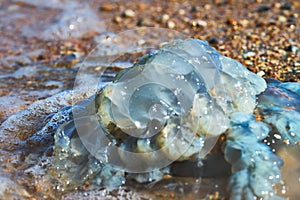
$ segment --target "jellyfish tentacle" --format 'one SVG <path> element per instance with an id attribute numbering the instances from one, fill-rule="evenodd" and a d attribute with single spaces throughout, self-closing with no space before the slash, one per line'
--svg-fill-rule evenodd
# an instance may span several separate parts
<path id="1" fill-rule="evenodd" d="M 262 122 L 256 121 L 253 115 L 241 113 L 234 113 L 231 117 L 231 127 L 228 133 L 226 142 L 224 148 L 225 159 L 232 165 L 232 171 L 233 173 L 230 179 L 228 188 L 230 192 L 230 199 L 236 200 L 243 199 L 253 199 L 253 197 L 268 199 L 285 199 L 276 195 L 272 187 L 281 181 L 281 177 L 280 168 L 282 164 L 282 160 L 272 152 L 270 148 L 260 141 L 267 136 L 269 129 L 267 125 Z"/>
<path id="2" fill-rule="evenodd" d="M 272 115 L 265 118 L 264 121 L 268 123 L 273 125 L 277 130 L 283 140 L 288 144 L 294 145 L 295 144 L 299 144 L 300 142 L 300 113 L 295 111 L 292 111 L 284 110 L 282 111 L 274 111 Z"/>
<path id="3" fill-rule="evenodd" d="M 272 82 L 268 84 L 267 90 L 258 96 L 258 103 L 257 108 L 259 112 L 262 116 L 262 120 L 270 125 L 276 129 L 282 140 L 285 140 L 287 144 L 300 144 L 300 84 L 288 82 L 284 83 L 278 82 Z"/>
<path id="4" fill-rule="evenodd" d="M 300 95 L 300 84 L 296 82 L 287 82 L 279 84 L 279 87 L 286 89 L 298 95 L 299 97 Z"/>

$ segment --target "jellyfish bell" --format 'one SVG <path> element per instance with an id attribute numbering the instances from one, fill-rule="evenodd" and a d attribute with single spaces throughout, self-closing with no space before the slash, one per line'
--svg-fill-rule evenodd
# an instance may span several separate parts
<path id="1" fill-rule="evenodd" d="M 217 52 L 204 41 L 193 39 L 177 40 L 163 46 L 160 50 L 143 57 L 131 67 L 123 70 L 118 74 L 113 82 L 109 83 L 95 96 L 96 112 L 93 118 L 95 123 L 89 132 L 86 128 L 82 131 L 78 131 L 83 143 L 90 152 L 102 162 L 106 162 L 124 169 L 129 172 L 147 172 L 165 167 L 177 160 L 185 160 L 196 156 L 202 159 L 209 152 L 216 142 L 219 135 L 225 132 L 229 125 L 229 115 L 237 110 L 250 109 L 255 105 L 255 93 L 249 84 L 248 90 L 239 89 L 245 83 L 241 81 L 236 85 L 230 85 L 224 89 L 225 81 L 233 84 L 237 78 L 246 79 L 248 75 L 237 61 L 228 59 Z M 251 105 L 245 106 L 243 101 L 235 99 L 236 95 L 245 93 L 246 103 Z M 85 142 L 86 138 L 94 138 L 99 143 L 91 142 Z M 231 61 L 235 68 L 235 72 L 224 65 L 229 65 Z"/>

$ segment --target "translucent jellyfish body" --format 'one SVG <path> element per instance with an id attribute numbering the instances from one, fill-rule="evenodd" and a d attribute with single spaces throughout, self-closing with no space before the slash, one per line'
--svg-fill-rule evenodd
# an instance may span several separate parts
<path id="1" fill-rule="evenodd" d="M 103 134 L 110 137 L 106 155 L 109 163 L 123 166 L 132 172 L 143 172 L 150 171 L 156 168 L 164 167 L 176 160 L 185 160 L 209 150 L 211 146 L 204 147 L 205 139 L 217 136 L 224 132 L 228 127 L 230 114 L 237 111 L 252 113 L 255 106 L 255 95 L 265 90 L 265 82 L 248 71 L 238 62 L 223 56 L 216 51 L 205 42 L 193 39 L 179 40 L 164 46 L 158 51 L 151 55 L 146 55 L 132 67 L 122 71 L 117 76 L 115 81 L 105 86 L 96 98 L 99 119 L 103 128 Z M 96 152 L 95 147 L 91 147 L 92 152 Z M 95 157 L 101 158 L 95 153 Z M 137 160 L 140 162 L 132 162 Z"/>

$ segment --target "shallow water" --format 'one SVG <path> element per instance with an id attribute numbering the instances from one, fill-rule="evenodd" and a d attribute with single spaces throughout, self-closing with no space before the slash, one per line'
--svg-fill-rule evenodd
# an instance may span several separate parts
<path id="1" fill-rule="evenodd" d="M 0 190 L 1 198 L 31 198 L 56 197 L 54 185 L 49 179 L 44 177 L 45 167 L 49 161 L 47 154 L 42 156 L 43 153 L 33 150 L 25 152 L 21 147 L 22 142 L 42 127 L 44 120 L 48 114 L 56 112 L 61 108 L 88 97 L 95 92 L 87 85 L 97 82 L 99 75 L 104 71 L 96 69 L 76 80 L 74 88 L 75 76 L 79 68 L 69 66 L 72 61 L 82 60 L 81 55 L 73 57 L 66 57 L 57 61 L 63 63 L 56 68 L 52 62 L 39 62 L 37 57 L 47 54 L 51 48 L 40 44 L 40 40 L 44 44 L 49 41 L 73 40 L 91 34 L 95 34 L 95 43 L 99 43 L 107 35 L 102 33 L 106 31 L 110 23 L 101 18 L 96 8 L 92 6 L 100 2 L 96 1 L 85 2 L 67 0 L 63 1 L 55 0 L 44 1 L 18 0 L 11 1 L 5 0 L 0 2 L 0 63 L 1 67 L 0 82 L 0 131 L 3 137 L 0 138 L 0 144 L 1 148 L 0 155 L 1 164 L 0 169 Z M 99 199 L 116 199 L 122 197 L 126 199 L 145 199 L 149 198 L 160 199 L 172 198 L 177 199 L 208 199 L 209 194 L 225 196 L 226 185 L 228 174 L 224 173 L 221 178 L 198 178 L 199 174 L 193 175 L 197 178 L 178 178 L 167 180 L 159 184 L 134 187 L 135 183 L 128 184 L 127 188 L 122 188 L 113 192 L 109 192 L 103 189 L 97 189 L 90 191 L 76 191 L 65 195 L 64 199 L 97 197 Z M 279 153 L 286 163 L 282 169 L 286 190 L 279 186 L 279 192 L 293 199 L 300 198 L 298 190 L 300 182 L 300 153 L 298 148 L 281 148 Z M 116 67 L 123 68 L 130 66 L 133 60 L 127 60 L 116 63 Z M 112 71 L 103 79 L 111 80 L 116 71 Z M 94 64 L 107 67 L 111 63 L 105 60 L 105 62 Z M 51 146 L 48 150 L 43 149 L 42 152 L 51 152 Z M 7 52 L 11 52 L 11 56 L 5 56 Z M 109 49 L 110 53 L 116 49 Z M 65 91 L 71 89 L 75 91 Z"/>

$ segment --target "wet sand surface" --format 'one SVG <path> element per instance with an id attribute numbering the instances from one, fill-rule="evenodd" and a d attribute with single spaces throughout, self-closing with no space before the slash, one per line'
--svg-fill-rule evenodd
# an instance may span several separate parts
<path id="1" fill-rule="evenodd" d="M 120 0 L 111 1 L 93 0 L 89 1 L 51 0 L 42 2 L 37 0 L 2 0 L 0 4 L 0 124 L 4 123 L 9 117 L 26 108 L 36 102 L 73 88 L 76 74 L 78 69 L 73 67 L 77 63 L 81 62 L 107 33 L 118 33 L 137 27 L 156 27 L 179 31 L 189 37 L 193 37 L 205 40 L 223 54 L 239 61 L 252 71 L 264 77 L 275 78 L 284 81 L 300 82 L 300 2 L 291 0 L 282 2 L 257 0 L 243 2 L 231 0 L 191 1 L 133 1 L 129 2 Z M 65 199 L 83 198 L 116 199 L 122 196 L 126 199 L 170 199 L 204 199 L 223 199 L 226 195 L 226 183 L 228 176 L 220 179 L 182 179 L 152 186 L 122 188 L 114 193 L 110 193 L 104 190 L 95 190 L 91 192 L 76 191 L 67 195 Z M 19 166 L 18 162 L 20 158 L 13 159 L 1 150 L 1 165 L 0 176 L 3 181 L 1 188 L 12 189 L 7 193 L 10 198 L 15 191 L 20 195 L 29 199 L 34 197 L 38 199 L 45 196 L 52 199 L 56 195 L 48 195 L 43 186 L 43 180 L 36 181 L 29 175 L 22 175 L 23 166 Z M 286 163 L 283 173 L 284 179 L 291 180 L 287 185 L 287 192 L 291 199 L 296 199 L 300 197 L 297 189 L 300 183 L 299 150 L 291 150 L 290 154 L 283 150 L 281 154 L 285 157 Z M 25 138 L 40 127 L 45 116 L 51 112 L 47 110 L 39 119 L 41 124 L 27 124 L 24 129 L 24 136 L 20 131 L 19 138 Z M 55 104 L 55 109 L 71 103 L 66 100 L 67 103 Z"/>

